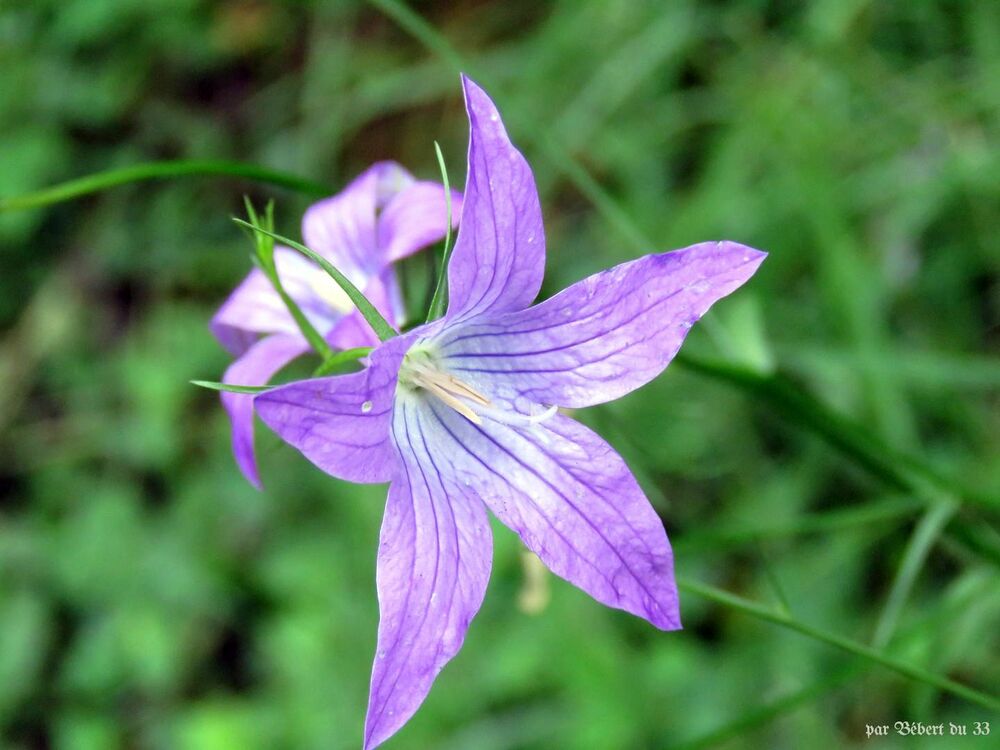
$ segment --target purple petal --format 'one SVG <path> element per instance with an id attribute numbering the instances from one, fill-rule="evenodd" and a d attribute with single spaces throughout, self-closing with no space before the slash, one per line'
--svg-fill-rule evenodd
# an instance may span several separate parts
<path id="1" fill-rule="evenodd" d="M 278 371 L 292 360 L 310 350 L 309 344 L 300 336 L 292 335 L 272 335 L 255 343 L 230 365 L 223 377 L 223 383 L 242 385 L 264 385 Z M 232 426 L 232 443 L 234 455 L 239 468 L 251 484 L 260 489 L 261 485 L 254 452 L 253 411 L 253 395 L 223 392 L 220 398 L 229 415 Z"/>
<path id="2" fill-rule="evenodd" d="M 392 431 L 402 459 L 401 471 L 390 487 L 382 529 L 377 568 L 380 621 L 365 730 L 365 750 L 371 750 L 396 732 L 421 705 L 439 671 L 460 650 L 469 624 L 482 603 L 490 573 L 493 541 L 483 503 L 461 492 L 437 452 L 441 448 L 430 443 L 411 402 L 399 404 Z"/>
<path id="3" fill-rule="evenodd" d="M 378 223 L 378 242 L 386 262 L 394 262 L 444 238 L 447 222 L 447 205 L 443 186 L 437 183 L 422 181 L 410 185 L 387 203 L 379 216 Z M 462 209 L 462 195 L 453 189 L 451 201 L 452 226 L 457 226 Z"/>
<path id="4" fill-rule="evenodd" d="M 255 396 L 254 405 L 260 418 L 284 440 L 294 446 L 323 471 L 344 480 L 362 483 L 388 482 L 394 475 L 397 461 L 389 435 L 399 364 L 413 337 L 400 335 L 371 352 L 369 367 L 357 373 L 295 382 Z"/>
<path id="5" fill-rule="evenodd" d="M 261 334 L 276 333 L 299 334 L 299 328 L 269 280 L 260 270 L 255 268 L 234 291 L 212 319 L 210 327 L 217 339 L 231 352 L 238 355 L 245 351 Z M 339 309 L 329 300 L 337 298 L 329 293 L 336 284 L 318 266 L 292 249 L 278 246 L 275 250 L 275 261 L 277 272 L 286 291 L 298 304 L 312 324 L 322 333 L 327 332 L 348 307 L 341 304 Z"/>
<path id="6" fill-rule="evenodd" d="M 370 276 L 377 274 L 388 261 L 381 255 L 376 228 L 377 210 L 398 193 L 412 185 L 413 177 L 395 162 L 381 162 L 374 165 L 357 177 L 340 193 L 310 206 L 303 217 L 302 232 L 305 244 L 328 259 L 356 285 L 364 286 Z"/>
<path id="7" fill-rule="evenodd" d="M 463 75 L 467 111 L 470 122 L 470 137 L 467 178 L 460 228 L 449 268 L 449 319 L 467 318 L 487 311 L 502 312 L 522 309 L 533 301 L 541 287 L 545 257 L 543 226 L 537 191 L 530 167 L 510 142 L 495 106 L 483 90 Z"/>
<path id="8" fill-rule="evenodd" d="M 679 251 L 643 257 L 589 277 L 540 304 L 523 311 L 486 318 L 451 328 L 438 344 L 448 366 L 461 377 L 472 377 L 489 382 L 489 391 L 511 398 L 521 396 L 537 403 L 578 408 L 615 399 L 652 380 L 671 362 L 692 325 L 718 300 L 742 285 L 762 262 L 766 254 L 733 242 L 698 244 Z"/>
<path id="9" fill-rule="evenodd" d="M 424 429 L 435 456 L 449 456 L 455 484 L 480 497 L 505 525 L 514 530 L 551 570 L 605 604 L 643 617 L 661 629 L 678 629 L 680 623 L 671 549 L 663 525 L 620 456 L 598 436 L 570 418 L 556 415 L 537 425 L 514 427 L 488 419 L 478 426 L 438 402 L 428 403 L 433 425 Z"/>

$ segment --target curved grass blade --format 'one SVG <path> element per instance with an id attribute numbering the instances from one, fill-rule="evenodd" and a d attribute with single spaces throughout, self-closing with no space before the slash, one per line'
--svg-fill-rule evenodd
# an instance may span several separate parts
<path id="1" fill-rule="evenodd" d="M 132 183 L 163 178 L 191 176 L 224 176 L 241 178 L 274 185 L 318 197 L 332 194 L 331 187 L 283 172 L 245 163 L 225 160 L 173 160 L 143 163 L 90 175 L 75 179 L 31 193 L 0 199 L 0 212 L 40 207 L 70 200 L 107 189 Z"/>
<path id="2" fill-rule="evenodd" d="M 877 624 L 871 644 L 876 648 L 881 649 L 888 645 L 894 635 L 901 613 L 915 581 L 932 547 L 958 508 L 957 502 L 946 502 L 929 507 L 913 531 Z"/>
<path id="3" fill-rule="evenodd" d="M 678 576 L 677 581 L 680 589 L 703 597 L 727 607 L 792 630 L 895 672 L 908 678 L 931 686 L 993 711 L 1000 711 L 1000 698 L 993 696 L 924 669 L 889 656 L 878 650 L 853 640 L 821 629 L 728 592 Z"/>

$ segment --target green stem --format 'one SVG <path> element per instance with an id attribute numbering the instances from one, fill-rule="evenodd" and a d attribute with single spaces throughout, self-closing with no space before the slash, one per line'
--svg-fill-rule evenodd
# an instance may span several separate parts
<path id="1" fill-rule="evenodd" d="M 381 341 L 386 341 L 398 334 L 373 305 L 351 281 L 325 258 L 306 246 L 300 243 L 237 218 L 233 218 L 235 222 L 252 230 L 266 235 L 295 249 L 318 264 L 341 288 L 351 300 L 372 328 Z"/>
<path id="2" fill-rule="evenodd" d="M 31 193 L 0 199 L 0 211 L 28 209 L 66 201 L 110 188 L 141 181 L 182 176 L 223 176 L 236 177 L 266 183 L 317 196 L 331 195 L 331 189 L 327 186 L 286 173 L 257 166 L 228 160 L 175 160 L 143 163 L 90 175 L 69 181 Z"/>
<path id="3" fill-rule="evenodd" d="M 1000 699 L 913 665 L 905 663 L 863 644 L 802 622 L 784 613 L 773 610 L 725 591 L 678 576 L 678 584 L 681 589 L 703 597 L 730 608 L 789 629 L 896 672 L 908 678 L 927 684 L 993 711 L 1000 711 Z"/>

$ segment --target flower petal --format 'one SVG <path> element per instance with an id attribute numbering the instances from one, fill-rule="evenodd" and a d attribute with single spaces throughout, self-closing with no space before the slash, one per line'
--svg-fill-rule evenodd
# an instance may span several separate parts
<path id="1" fill-rule="evenodd" d="M 441 668 L 460 650 L 469 624 L 482 603 L 490 573 L 493 543 L 485 509 L 480 501 L 461 492 L 426 437 L 412 402 L 399 404 L 392 429 L 402 459 L 401 471 L 390 487 L 378 553 L 377 586 L 381 614 L 365 731 L 365 749 L 374 748 L 396 732 L 419 708 Z"/>
<path id="2" fill-rule="evenodd" d="M 543 224 L 537 191 L 530 167 L 510 142 L 495 106 L 484 91 L 469 79 L 462 76 L 470 125 L 470 137 L 467 178 L 460 226 L 449 268 L 449 319 L 465 318 L 488 311 L 503 312 L 525 308 L 534 300 L 541 286 L 545 257 Z"/>
<path id="3" fill-rule="evenodd" d="M 357 286 L 364 287 L 369 277 L 378 273 L 388 262 L 381 256 L 376 229 L 377 211 L 399 192 L 412 185 L 415 178 L 395 162 L 378 162 L 356 178 L 341 192 L 310 206 L 303 217 L 302 232 L 305 244 L 328 259 Z"/>
<path id="4" fill-rule="evenodd" d="M 385 262 L 393 262 L 409 255 L 420 249 L 444 238 L 447 222 L 447 206 L 443 185 L 427 181 L 419 181 L 404 189 L 386 204 L 378 218 L 378 242 Z M 457 227 L 462 208 L 462 195 L 452 189 L 451 206 L 452 225 Z"/>
<path id="5" fill-rule="evenodd" d="M 454 484 L 480 497 L 500 520 L 520 535 L 525 544 L 553 571 L 608 606 L 619 608 L 644 618 L 661 629 L 678 629 L 680 624 L 672 554 L 663 525 L 621 457 L 597 435 L 572 419 L 559 415 L 531 426 L 513 426 L 486 418 L 480 426 L 438 403 L 429 402 L 430 419 L 425 431 L 436 455 L 447 456 Z"/>
<path id="6" fill-rule="evenodd" d="M 310 349 L 308 342 L 300 336 L 289 334 L 280 334 L 266 337 L 255 343 L 227 368 L 223 377 L 223 383 L 241 385 L 264 385 L 277 372 L 294 359 Z M 222 392 L 221 400 L 229 415 L 232 426 L 232 443 L 235 460 L 244 475 L 251 484 L 260 489 L 261 485 L 254 452 L 253 395 Z"/>
<path id="7" fill-rule="evenodd" d="M 344 480 L 362 483 L 388 482 L 394 475 L 397 461 L 389 435 L 399 364 L 413 336 L 401 336 L 391 339 L 371 353 L 369 366 L 357 373 L 298 381 L 255 396 L 254 405 L 260 418 L 284 440 L 294 446 L 323 471 Z"/>
<path id="8" fill-rule="evenodd" d="M 538 403 L 578 408 L 615 399 L 654 379 L 674 357 L 691 326 L 718 300 L 738 288 L 754 273 L 766 254 L 734 242 L 702 243 L 674 252 L 646 256 L 591 276 L 538 305 L 519 312 L 485 318 L 450 328 L 437 345 L 449 368 L 462 376 L 489 382 L 488 391 L 513 399 L 519 396 Z"/>
<path id="9" fill-rule="evenodd" d="M 299 328 L 269 280 L 260 269 L 254 268 L 234 291 L 212 319 L 210 327 L 217 339 L 231 352 L 238 355 L 247 350 L 260 334 L 275 333 L 300 334 Z M 351 309 L 349 301 L 332 280 L 315 264 L 292 249 L 280 246 L 275 248 L 275 262 L 278 275 L 286 291 L 296 302 L 313 325 L 322 333 L 328 331 L 341 314 Z"/>

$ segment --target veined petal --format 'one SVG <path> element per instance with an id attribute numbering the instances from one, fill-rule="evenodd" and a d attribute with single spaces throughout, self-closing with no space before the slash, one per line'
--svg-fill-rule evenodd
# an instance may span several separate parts
<path id="1" fill-rule="evenodd" d="M 255 343 L 227 368 L 223 377 L 223 383 L 242 385 L 264 385 L 277 372 L 292 360 L 308 351 L 311 347 L 303 337 L 292 334 L 277 334 L 265 338 Z M 261 486 L 254 450 L 253 395 L 222 392 L 221 400 L 229 415 L 232 427 L 232 443 L 235 460 L 240 469 L 249 482 L 260 490 Z"/>
<path id="2" fill-rule="evenodd" d="M 489 311 L 502 312 L 522 309 L 531 303 L 539 291 L 544 271 L 545 253 L 543 225 L 537 190 L 530 167 L 510 141 L 494 104 L 479 86 L 463 75 L 463 83 L 470 126 L 468 168 L 460 228 L 448 271 L 449 295 L 448 320 L 466 318 Z"/>
<path id="3" fill-rule="evenodd" d="M 492 538 L 485 509 L 479 500 L 462 492 L 429 441 L 412 401 L 398 405 L 392 431 L 401 456 L 401 469 L 390 488 L 381 534 L 377 568 L 377 583 L 380 612 L 378 638 L 365 731 L 365 750 L 376 747 L 398 730 L 421 705 L 440 669 L 460 650 L 469 624 L 481 605 L 489 577 L 492 558 Z"/>
<path id="4" fill-rule="evenodd" d="M 275 333 L 299 334 L 299 328 L 270 281 L 260 269 L 254 268 L 234 291 L 212 319 L 210 327 L 217 339 L 233 354 L 240 354 L 252 345 L 260 334 Z M 339 317 L 352 308 L 349 301 L 332 280 L 316 264 L 289 248 L 279 246 L 275 248 L 274 258 L 278 275 L 286 292 L 293 298 L 313 325 L 322 333 L 328 331 Z"/>
<path id="5" fill-rule="evenodd" d="M 369 277 L 378 273 L 388 262 L 381 256 L 376 229 L 378 209 L 399 193 L 413 184 L 414 179 L 410 173 L 394 162 L 381 162 L 374 165 L 357 177 L 341 192 L 310 206 L 303 217 L 302 232 L 306 245 L 329 260 L 356 285 L 364 287 Z"/>
<path id="6" fill-rule="evenodd" d="M 385 262 L 393 262 L 409 255 L 420 249 L 440 240 L 445 236 L 447 221 L 447 206 L 443 185 L 427 181 L 417 181 L 388 201 L 378 217 L 378 242 Z M 462 197 L 459 192 L 451 190 L 451 214 L 453 227 L 457 226 L 462 209 Z"/>
<path id="7" fill-rule="evenodd" d="M 611 268 L 575 284 L 546 301 L 522 311 L 482 318 L 452 328 L 441 336 L 438 347 L 449 368 L 460 376 L 489 382 L 489 389 L 508 398 L 523 397 L 538 403 L 578 408 L 615 399 L 654 379 L 674 357 L 691 326 L 718 300 L 738 288 L 754 273 L 766 254 L 734 242 L 702 243 L 676 252 L 651 255 Z"/>
<path id="8" fill-rule="evenodd" d="M 260 418 L 284 440 L 299 450 L 323 471 L 344 480 L 362 483 L 388 482 L 394 475 L 397 461 L 389 434 L 399 365 L 413 336 L 399 336 L 385 343 L 371 353 L 369 366 L 357 373 L 298 381 L 258 395 L 254 398 L 254 405 Z"/>
<path id="9" fill-rule="evenodd" d="M 558 414 L 535 425 L 515 426 L 488 419 L 477 425 L 442 404 L 427 400 L 424 431 L 440 463 L 448 467 L 455 485 L 482 499 L 504 524 L 514 530 L 551 570 L 608 606 L 619 608 L 646 619 L 661 629 L 678 629 L 680 623 L 671 549 L 662 523 L 620 456 L 596 434 L 573 420 Z"/>

